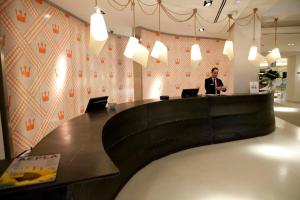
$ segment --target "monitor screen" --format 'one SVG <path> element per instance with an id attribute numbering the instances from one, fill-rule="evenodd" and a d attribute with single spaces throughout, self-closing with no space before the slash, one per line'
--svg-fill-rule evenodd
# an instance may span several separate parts
<path id="1" fill-rule="evenodd" d="M 183 89 L 182 92 L 181 96 L 184 97 L 193 97 L 198 95 L 199 89 L 200 88 L 196 88 L 194 89 Z"/>
<path id="2" fill-rule="evenodd" d="M 102 97 L 90 98 L 90 99 L 87 106 L 85 113 L 97 111 L 105 108 L 107 103 L 108 96 L 104 96 Z"/>

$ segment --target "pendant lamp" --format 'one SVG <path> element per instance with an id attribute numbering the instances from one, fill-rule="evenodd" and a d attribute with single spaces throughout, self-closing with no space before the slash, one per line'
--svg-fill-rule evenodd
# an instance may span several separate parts
<path id="1" fill-rule="evenodd" d="M 233 42 L 230 40 L 226 40 L 224 45 L 223 54 L 227 56 L 230 61 L 233 59 L 234 55 Z M 232 15 L 230 13 L 228 16 L 229 24 L 228 33 L 231 27 L 230 23 L 230 19 L 232 19 Z"/>
<path id="2" fill-rule="evenodd" d="M 149 55 L 149 52 L 147 48 L 140 44 L 138 39 L 135 36 L 135 4 L 134 0 L 132 0 L 131 5 L 132 5 L 133 15 L 133 22 L 132 37 L 130 37 L 124 52 L 124 56 L 125 56 L 130 59 L 131 59 L 145 67 L 147 66 L 148 59 Z"/>
<path id="3" fill-rule="evenodd" d="M 90 35 L 89 46 L 92 53 L 99 54 L 104 46 L 105 43 L 108 37 L 107 29 L 106 26 L 103 15 L 102 16 L 101 10 L 98 6 L 98 4 L 97 0 L 95 2 L 95 13 L 91 15 L 90 22 Z"/>
<path id="4" fill-rule="evenodd" d="M 153 58 L 157 59 L 166 64 L 168 64 L 168 48 L 159 40 L 156 41 L 152 50 L 151 55 Z M 158 6 L 159 12 L 159 38 L 160 36 L 160 26 L 161 6 L 161 0 L 158 0 L 159 8 Z"/>
<path id="5" fill-rule="evenodd" d="M 253 44 L 250 49 L 248 57 L 249 62 L 250 61 L 254 61 L 256 59 L 257 55 L 257 47 L 255 45 L 255 27 L 256 29 L 255 25 L 256 15 L 257 9 L 256 7 L 253 11 L 253 16 L 254 20 L 253 25 Z"/>
<path id="6" fill-rule="evenodd" d="M 275 26 L 275 47 L 266 57 L 268 64 L 274 63 L 275 62 L 280 59 L 281 59 L 280 51 L 278 47 L 277 49 L 277 26 L 278 18 L 275 18 L 274 22 Z"/>
<path id="7" fill-rule="evenodd" d="M 191 52 L 191 63 L 192 67 L 196 67 L 199 66 L 200 63 L 202 59 L 201 50 L 199 44 L 196 44 L 196 43 L 192 45 Z M 196 40 L 196 28 L 197 30 L 196 19 L 197 9 L 194 9 L 194 35 Z"/>

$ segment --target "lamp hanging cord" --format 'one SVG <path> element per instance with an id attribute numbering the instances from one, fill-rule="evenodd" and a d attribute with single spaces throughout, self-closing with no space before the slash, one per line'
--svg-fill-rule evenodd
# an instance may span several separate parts
<path id="1" fill-rule="evenodd" d="M 136 25 L 135 18 L 135 1 L 133 0 L 131 0 L 131 5 L 133 13 L 133 25 L 132 34 L 134 38 L 135 36 L 135 29 Z"/>
<path id="2" fill-rule="evenodd" d="M 275 21 L 275 49 L 277 46 L 277 26 L 278 18 L 275 18 L 274 23 Z"/>
<path id="3" fill-rule="evenodd" d="M 197 27 L 196 21 L 197 23 L 197 14 L 196 16 L 197 12 L 197 10 L 196 7 L 193 11 L 194 19 L 194 35 L 196 39 L 196 28 L 197 30 L 196 26 Z"/>
<path id="4" fill-rule="evenodd" d="M 159 12 L 158 10 L 159 14 L 159 36 L 160 34 L 160 26 L 161 14 L 161 10 L 160 12 L 161 8 L 161 0 L 158 0 L 159 8 L 158 6 Z"/>
<path id="5" fill-rule="evenodd" d="M 255 27 L 256 29 L 255 25 L 256 21 L 256 16 L 257 8 L 254 8 L 253 11 L 254 22 L 253 25 L 253 43 L 255 43 Z"/>

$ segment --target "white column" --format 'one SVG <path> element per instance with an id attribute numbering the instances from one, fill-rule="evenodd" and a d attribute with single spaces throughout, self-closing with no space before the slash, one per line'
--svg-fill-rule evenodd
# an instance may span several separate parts
<path id="1" fill-rule="evenodd" d="M 298 102 L 300 102 L 300 88 L 299 90 L 300 84 L 300 54 L 297 55 L 288 57 L 287 78 L 287 84 L 286 88 L 287 98 L 286 96 L 287 101 Z"/>
<path id="2" fill-rule="evenodd" d="M 253 19 L 249 24 L 245 25 L 248 20 L 238 22 L 242 25 L 236 24 L 232 27 L 230 32 L 231 38 L 234 44 L 234 53 L 235 55 L 233 59 L 230 64 L 230 73 L 231 81 L 229 84 L 230 89 L 234 94 L 249 93 L 249 82 L 254 81 L 258 81 L 258 77 L 259 67 L 252 64 L 248 61 L 248 56 L 250 48 L 253 44 Z M 255 37 L 255 44 L 258 48 L 258 52 L 260 52 L 261 38 L 261 22 L 256 18 Z"/>

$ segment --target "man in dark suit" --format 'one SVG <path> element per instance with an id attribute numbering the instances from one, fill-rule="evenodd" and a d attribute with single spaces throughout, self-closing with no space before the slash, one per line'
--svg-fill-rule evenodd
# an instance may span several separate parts
<path id="1" fill-rule="evenodd" d="M 217 78 L 219 70 L 218 68 L 214 67 L 213 67 L 211 71 L 211 77 L 206 79 L 205 80 L 205 84 L 206 94 L 220 94 L 220 91 L 224 92 L 226 91 L 226 87 L 224 87 L 223 82 L 219 79 Z"/>

